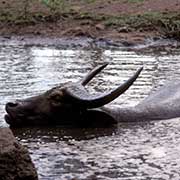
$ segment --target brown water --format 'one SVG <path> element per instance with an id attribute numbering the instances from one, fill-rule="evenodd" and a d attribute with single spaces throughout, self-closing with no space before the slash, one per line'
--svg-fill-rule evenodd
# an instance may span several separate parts
<path id="1" fill-rule="evenodd" d="M 40 180 L 135 180 L 180 180 L 180 119 L 177 118 L 172 120 L 131 124 L 120 124 L 116 127 L 104 129 L 83 129 L 47 128 L 17 129 L 13 131 L 17 137 L 23 144 L 27 145 L 38 171 Z M 94 48 L 90 50 L 81 48 L 65 48 L 50 46 L 51 47 L 33 45 L 7 44 L 0 44 L 0 111 L 1 117 L 0 126 L 7 126 L 3 119 L 4 113 L 4 106 L 6 102 L 13 99 L 26 97 L 37 94 L 66 81 L 71 81 L 75 82 L 80 79 L 91 69 L 97 65 L 106 62 L 110 62 L 109 66 L 89 85 L 90 92 L 104 92 L 118 85 L 134 73 L 140 66 L 144 65 L 144 70 L 139 78 L 134 85 L 123 95 L 115 101 L 111 103 L 111 106 L 132 106 L 136 104 L 149 94 L 151 90 L 154 90 L 168 80 L 180 78 L 180 50 L 175 50 L 171 56 L 164 52 L 159 52 L 158 55 L 139 55 L 132 51 L 127 51 L 122 48 L 116 49 L 108 49 Z"/>

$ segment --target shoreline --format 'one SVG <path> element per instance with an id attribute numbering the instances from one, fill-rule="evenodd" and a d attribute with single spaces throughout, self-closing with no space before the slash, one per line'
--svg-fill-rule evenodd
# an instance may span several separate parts
<path id="1" fill-rule="evenodd" d="M 103 0 L 89 0 L 83 1 L 79 0 L 59 1 L 29 1 L 11 0 L 7 1 L 0 0 L 0 33 L 1 39 L 19 39 L 23 39 L 26 41 L 33 39 L 37 41 L 36 39 L 51 39 L 57 43 L 54 39 L 73 39 L 88 39 L 92 42 L 104 42 L 114 44 L 114 46 L 122 44 L 127 47 L 131 47 L 141 45 L 146 45 L 148 41 L 157 41 L 167 39 L 173 39 L 180 42 L 180 3 L 176 0 L 172 0 L 170 4 L 168 0 L 121 0 L 123 1 L 115 0 L 110 0 L 106 2 Z"/>
<path id="2" fill-rule="evenodd" d="M 146 54 L 158 54 L 162 52 L 166 52 L 167 54 L 171 54 L 177 50 L 178 49 L 180 49 L 180 41 L 179 41 L 172 39 L 165 39 L 161 38 L 151 39 L 153 38 L 148 39 L 144 39 L 144 41 L 139 43 L 131 43 L 127 41 L 115 41 L 111 39 L 101 38 L 78 37 L 45 37 L 41 36 L 27 35 L 20 36 L 14 35 L 16 36 L 0 36 L 0 46 L 40 46 L 50 48 L 48 47 L 53 47 L 63 49 L 82 49 L 84 50 L 101 48 L 100 49 L 124 50 L 127 51 L 134 51 L 137 53 Z"/>

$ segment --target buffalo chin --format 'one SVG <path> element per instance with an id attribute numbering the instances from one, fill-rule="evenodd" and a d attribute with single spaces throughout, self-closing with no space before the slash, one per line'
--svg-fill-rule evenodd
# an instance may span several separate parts
<path id="1" fill-rule="evenodd" d="M 20 122 L 20 120 L 13 118 L 10 114 L 6 114 L 4 117 L 5 120 L 7 124 L 9 124 L 11 126 L 19 126 Z"/>
<path id="2" fill-rule="evenodd" d="M 12 121 L 12 117 L 11 119 L 10 115 L 6 114 L 4 117 L 4 118 L 6 122 L 6 123 L 10 125 Z"/>

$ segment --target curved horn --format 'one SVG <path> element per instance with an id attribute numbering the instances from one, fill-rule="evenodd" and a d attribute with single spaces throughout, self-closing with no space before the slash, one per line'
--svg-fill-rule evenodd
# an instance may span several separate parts
<path id="1" fill-rule="evenodd" d="M 88 73 L 87 76 L 85 76 L 81 82 L 81 83 L 84 87 L 87 83 L 90 83 L 88 82 L 92 79 L 102 70 L 109 64 L 107 63 L 104 64 L 99 66 L 98 66 Z"/>
<path id="2" fill-rule="evenodd" d="M 70 99 L 72 103 L 73 102 L 83 107 L 88 108 L 95 108 L 100 107 L 114 100 L 115 99 L 127 90 L 133 83 L 136 80 L 143 68 L 142 66 L 141 68 L 139 68 L 135 74 L 124 83 L 114 90 L 107 94 L 103 95 L 99 97 L 95 97 L 89 94 L 86 94 L 86 95 L 82 97 L 83 94 L 79 95 L 75 93 L 70 89 L 65 89 L 65 94 L 69 97 L 69 101 Z"/>

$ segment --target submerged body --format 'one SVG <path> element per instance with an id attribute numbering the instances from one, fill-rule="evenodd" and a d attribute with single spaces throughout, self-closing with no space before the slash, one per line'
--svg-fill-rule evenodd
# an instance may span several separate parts
<path id="1" fill-rule="evenodd" d="M 84 86 L 98 73 L 108 65 L 106 63 L 105 65 L 99 66 L 90 72 L 81 82 L 64 84 L 64 86 L 52 88 L 52 89 L 38 96 L 22 100 L 18 100 L 15 102 L 10 102 L 6 104 L 6 108 L 7 114 L 5 117 L 6 122 L 12 126 L 33 126 L 52 125 L 75 126 L 86 126 L 95 127 L 111 125 L 120 122 L 129 122 L 136 121 L 155 120 L 166 119 L 178 117 L 180 116 L 180 90 L 180 83 L 172 82 L 165 86 L 161 88 L 157 91 L 149 96 L 137 105 L 133 107 L 123 108 L 110 108 L 102 107 L 117 98 L 129 88 L 137 78 L 142 70 L 141 68 L 127 81 L 116 89 L 104 95 L 100 96 L 93 96 L 87 92 Z"/>
<path id="2" fill-rule="evenodd" d="M 161 87 L 155 92 L 151 94 L 142 101 L 137 105 L 132 107 L 122 108 L 104 108 L 103 110 L 109 114 L 115 119 L 119 122 L 132 122 L 139 121 L 158 120 L 162 120 L 180 117 L 180 82 L 177 81 L 169 82 L 165 85 Z"/>

